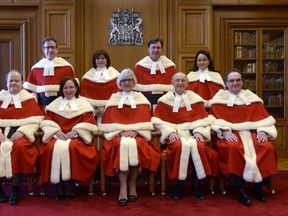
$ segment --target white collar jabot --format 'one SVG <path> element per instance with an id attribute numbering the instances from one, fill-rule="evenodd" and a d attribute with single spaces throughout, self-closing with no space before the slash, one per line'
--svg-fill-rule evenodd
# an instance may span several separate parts
<path id="1" fill-rule="evenodd" d="M 250 105 L 251 103 L 247 97 L 244 95 L 246 94 L 240 93 L 238 95 L 231 93 L 230 92 L 229 98 L 227 102 L 227 106 L 233 107 L 231 106 L 233 106 L 237 96 L 242 99 L 242 100 L 245 104 L 246 105 Z"/>
<path id="2" fill-rule="evenodd" d="M 97 68 L 93 79 L 97 81 L 100 80 L 101 75 L 105 76 L 104 77 L 104 80 L 109 80 L 110 77 L 108 71 L 106 67 L 102 68 Z"/>
<path id="3" fill-rule="evenodd" d="M 157 67 L 157 65 L 161 73 L 162 74 L 166 73 L 166 72 L 161 61 L 162 60 L 157 60 L 159 61 L 153 61 L 152 64 L 150 74 L 156 74 Z"/>
<path id="4" fill-rule="evenodd" d="M 204 80 L 211 81 L 211 78 L 208 73 L 209 71 L 207 67 L 205 70 L 204 70 L 199 69 L 198 72 L 200 73 L 199 77 L 199 81 L 203 83 L 206 81 Z"/>
<path id="5" fill-rule="evenodd" d="M 8 94 L 4 97 L 4 98 L 3 102 L 1 106 L 1 108 L 6 109 L 7 109 L 7 108 L 12 100 L 13 100 L 15 108 L 19 109 L 22 108 L 21 102 L 19 96 L 19 94 L 15 94 L 15 95 L 10 93 Z"/>
<path id="6" fill-rule="evenodd" d="M 47 59 L 46 58 L 45 66 L 44 64 L 44 69 L 43 76 L 54 76 L 54 62 Z"/>
<path id="7" fill-rule="evenodd" d="M 175 98 L 173 106 L 173 112 L 178 112 L 179 110 L 181 100 L 182 98 L 185 104 L 187 112 L 188 111 L 192 110 L 191 105 L 189 102 L 189 100 L 186 94 L 186 92 L 185 92 L 181 95 L 180 95 L 175 92 L 174 91 Z"/>
<path id="8" fill-rule="evenodd" d="M 69 100 L 65 98 L 63 100 L 60 105 L 58 109 L 60 111 L 64 111 L 66 106 L 69 105 L 71 109 L 71 110 L 76 111 L 78 110 L 78 107 L 75 101 L 75 97 L 73 98 L 70 100 Z"/>
<path id="9" fill-rule="evenodd" d="M 132 94 L 132 92 L 130 92 L 128 93 L 123 91 L 122 94 L 122 96 L 119 102 L 118 107 L 119 109 L 123 108 L 124 103 L 126 99 L 128 99 L 131 105 L 131 108 L 134 109 L 136 108 L 136 104 Z"/>

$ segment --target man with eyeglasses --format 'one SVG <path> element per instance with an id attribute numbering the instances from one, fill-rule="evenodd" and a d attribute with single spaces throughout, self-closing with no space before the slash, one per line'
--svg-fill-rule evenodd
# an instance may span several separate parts
<path id="1" fill-rule="evenodd" d="M 38 100 L 38 103 L 42 111 L 44 112 L 46 106 L 59 96 L 59 85 L 61 80 L 68 76 L 76 78 L 76 75 L 73 68 L 71 64 L 62 58 L 57 56 L 58 52 L 57 40 L 52 37 L 47 37 L 43 39 L 42 46 L 42 50 L 45 56 L 46 57 L 42 59 L 34 65 L 32 67 L 26 82 L 25 81 L 23 87 L 28 90 L 34 93 Z"/>
<path id="2" fill-rule="evenodd" d="M 262 185 L 269 186 L 270 182 L 270 176 L 278 172 L 277 163 L 277 156 L 271 140 L 276 140 L 277 132 L 275 125 L 275 119 L 269 115 L 263 105 L 263 101 L 255 94 L 249 90 L 242 89 L 243 85 L 243 81 L 239 70 L 237 68 L 230 70 L 226 78 L 226 84 L 227 90 L 221 90 L 209 101 L 210 109 L 210 116 L 213 120 L 211 127 L 217 134 L 218 138 L 216 142 L 220 159 L 219 162 L 220 169 L 223 175 L 230 174 L 230 185 L 234 187 L 238 190 L 238 195 L 240 203 L 246 206 L 252 205 L 252 201 L 244 189 L 245 182 L 253 183 L 252 193 L 257 200 L 265 203 L 267 199 L 262 190 Z"/>

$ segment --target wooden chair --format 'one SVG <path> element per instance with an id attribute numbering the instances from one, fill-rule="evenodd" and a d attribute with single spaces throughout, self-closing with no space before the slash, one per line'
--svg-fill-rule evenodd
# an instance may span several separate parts
<path id="1" fill-rule="evenodd" d="M 106 177 L 104 171 L 102 157 L 101 157 L 103 148 L 103 141 L 104 133 L 99 131 L 94 133 L 94 140 L 96 145 L 99 146 L 99 152 L 101 159 L 100 162 L 100 168 L 101 178 L 100 182 L 101 186 L 101 192 L 102 196 L 106 196 L 107 195 L 106 190 Z M 151 171 L 149 171 L 148 179 L 149 189 L 150 194 L 153 196 L 155 195 L 155 173 Z M 152 139 L 153 137 L 153 131 L 152 133 Z"/>
<path id="2" fill-rule="evenodd" d="M 167 155 L 166 151 L 161 148 L 160 140 L 161 134 L 161 132 L 157 130 L 156 130 L 152 132 L 156 143 L 157 144 L 161 151 L 161 195 L 166 195 L 166 179 L 167 159 Z M 213 195 L 215 194 L 214 177 L 210 177 L 209 180 L 209 189 L 211 194 Z M 210 141 L 209 144 L 208 142 L 209 146 L 210 146 Z"/>

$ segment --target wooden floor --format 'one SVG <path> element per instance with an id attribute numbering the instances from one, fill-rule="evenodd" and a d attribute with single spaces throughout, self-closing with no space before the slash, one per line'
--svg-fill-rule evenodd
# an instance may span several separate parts
<path id="1" fill-rule="evenodd" d="M 282 171 L 283 170 L 288 170 L 288 159 L 278 159 L 278 169 Z"/>

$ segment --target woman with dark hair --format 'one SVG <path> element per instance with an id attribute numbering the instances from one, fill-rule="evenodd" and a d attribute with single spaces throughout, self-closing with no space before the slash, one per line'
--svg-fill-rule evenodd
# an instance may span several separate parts
<path id="1" fill-rule="evenodd" d="M 193 65 L 192 71 L 189 72 L 187 76 L 189 80 L 189 85 L 186 90 L 191 90 L 199 95 L 204 99 L 205 103 L 205 107 L 208 107 L 208 101 L 213 98 L 213 97 L 220 89 L 224 89 L 225 86 L 222 78 L 219 72 L 214 69 L 214 65 L 211 57 L 208 51 L 204 50 L 199 50 L 201 51 L 198 51 L 195 57 L 194 67 Z"/>
<path id="2" fill-rule="evenodd" d="M 84 99 L 79 97 L 79 86 L 75 78 L 67 77 L 60 82 L 60 92 L 61 96 L 56 99 L 45 108 L 45 117 L 40 126 L 44 133 L 42 141 L 45 144 L 40 146 L 40 163 L 39 176 L 40 185 L 50 182 L 58 185 L 55 197 L 56 200 L 66 199 L 67 200 L 72 199 L 75 195 L 75 182 L 89 182 L 93 176 L 99 162 L 99 157 L 92 142 L 93 135 L 93 131 L 97 131 L 97 126 L 95 125 L 94 110 L 92 106 Z M 64 190 L 65 182 L 68 182 L 68 186 L 66 191 Z"/>
<path id="3" fill-rule="evenodd" d="M 98 118 L 102 113 L 107 102 L 111 95 L 119 90 L 116 84 L 116 79 L 120 73 L 116 69 L 111 66 L 111 62 L 110 57 L 107 51 L 102 49 L 96 51 L 93 55 L 92 59 L 92 63 L 93 67 L 87 72 L 85 74 L 82 78 L 80 95 L 88 101 L 93 107 L 95 109 L 95 113 Z"/>

